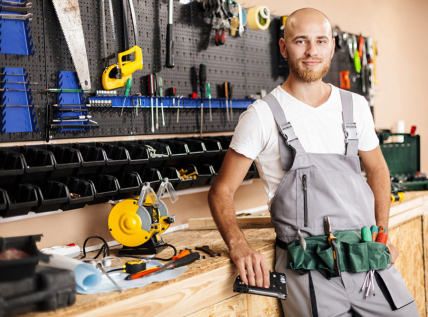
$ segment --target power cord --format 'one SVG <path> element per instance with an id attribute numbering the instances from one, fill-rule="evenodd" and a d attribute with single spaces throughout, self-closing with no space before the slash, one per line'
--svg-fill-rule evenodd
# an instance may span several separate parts
<path id="1" fill-rule="evenodd" d="M 83 257 L 80 259 L 84 259 L 86 256 L 86 251 L 85 249 L 87 241 L 94 238 L 95 239 L 99 239 L 103 241 L 103 245 L 96 256 L 93 258 L 96 259 L 103 251 L 103 257 L 110 256 L 109 247 L 107 243 L 102 237 L 98 236 L 90 236 L 84 241 L 83 248 Z"/>

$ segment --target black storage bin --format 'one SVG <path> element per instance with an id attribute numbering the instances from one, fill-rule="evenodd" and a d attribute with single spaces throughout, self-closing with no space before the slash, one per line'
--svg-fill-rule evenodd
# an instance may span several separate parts
<path id="1" fill-rule="evenodd" d="M 128 172 L 134 172 L 132 171 L 138 172 L 147 166 L 150 161 L 150 153 L 148 148 L 144 145 L 132 142 L 116 142 L 118 146 L 126 148 L 129 154 L 129 164 L 124 167 L 123 171 Z"/>
<path id="2" fill-rule="evenodd" d="M 201 140 L 204 144 L 206 149 L 205 153 L 200 161 L 204 163 L 216 161 L 214 160 L 222 160 L 224 157 L 226 150 L 223 150 L 222 145 L 221 147 L 221 142 L 213 138 L 202 138 L 198 140 Z"/>
<path id="3" fill-rule="evenodd" d="M 198 172 L 197 179 L 192 186 L 194 187 L 197 186 L 206 186 L 211 184 L 215 173 L 212 165 L 208 164 L 196 164 L 196 168 Z"/>
<path id="4" fill-rule="evenodd" d="M 75 302 L 76 296 L 76 283 L 73 271 L 69 270 L 42 266 L 36 266 L 34 276 L 15 281 L 0 282 L 0 301 L 2 304 L 0 307 L 0 316 L 13 316 L 36 311 L 49 311 L 69 306 Z"/>
<path id="5" fill-rule="evenodd" d="M 70 198 L 69 191 L 66 185 L 62 183 L 56 181 L 48 180 L 44 180 L 41 182 L 36 184 L 35 186 L 38 198 L 38 205 L 32 208 L 32 211 L 39 213 L 58 210 L 64 204 L 68 202 Z"/>
<path id="6" fill-rule="evenodd" d="M 17 181 L 24 173 L 25 159 L 23 155 L 19 153 L 15 152 L 8 151 L 0 147 L 0 185 L 4 184 L 13 183 Z"/>
<path id="7" fill-rule="evenodd" d="M 162 176 L 159 170 L 158 169 L 150 168 L 146 168 L 141 176 L 143 183 L 148 182 L 150 183 L 150 185 L 154 190 L 156 192 L 160 185 L 162 181 Z"/>
<path id="8" fill-rule="evenodd" d="M 69 177 L 65 179 L 61 179 L 61 182 L 65 184 L 69 191 L 69 196 L 70 198 L 68 202 L 63 204 L 60 208 L 64 211 L 75 209 L 83 208 L 89 202 L 94 200 L 95 191 L 94 186 L 92 182 L 77 178 L 73 177 Z M 73 198 L 73 195 L 79 195 L 80 197 Z"/>
<path id="9" fill-rule="evenodd" d="M 180 176 L 177 169 L 174 167 L 165 167 L 162 169 L 161 176 L 162 174 L 162 179 L 167 178 L 168 178 L 168 180 L 175 188 L 175 184 L 176 184 L 180 182 Z"/>
<path id="10" fill-rule="evenodd" d="M 139 191 L 142 185 L 142 181 L 140 175 L 135 172 L 123 172 L 118 174 L 114 175 L 119 183 L 119 189 L 118 193 L 114 198 L 114 200 L 126 199 L 135 196 L 139 195 Z"/>
<path id="11" fill-rule="evenodd" d="M 66 177 L 70 176 L 81 167 L 83 160 L 79 150 L 65 146 L 48 144 L 46 145 L 41 145 L 29 146 L 29 148 L 39 149 L 48 151 L 52 152 L 54 159 L 54 168 L 49 177 L 52 178 Z"/>
<path id="12" fill-rule="evenodd" d="M 59 144 L 65 147 L 70 147 L 79 150 L 80 154 L 82 158 L 82 166 L 75 171 L 75 175 L 95 174 L 99 172 L 103 166 L 105 166 L 107 162 L 107 155 L 103 149 L 94 145 L 86 144 L 71 143 L 69 144 Z"/>
<path id="13" fill-rule="evenodd" d="M 215 167 L 217 166 L 211 165 L 210 164 L 212 171 L 213 174 L 211 179 L 208 184 L 208 185 L 212 185 L 214 182 L 218 174 L 218 169 Z"/>
<path id="14" fill-rule="evenodd" d="M 194 183 L 198 181 L 198 177 L 197 174 L 195 179 L 191 178 L 185 179 L 180 178 L 180 182 L 175 185 L 174 187 L 176 190 L 180 190 L 187 189 L 193 186 Z M 176 169 L 179 171 L 180 174 L 180 170 L 187 170 L 186 174 L 189 174 L 194 172 L 197 171 L 196 166 L 192 164 L 188 164 L 190 165 L 184 165 Z"/>
<path id="15" fill-rule="evenodd" d="M 129 163 L 130 158 L 129 153 L 126 148 L 110 143 L 95 142 L 97 143 L 93 143 L 95 146 L 100 147 L 104 150 L 107 156 L 107 160 L 106 165 L 102 167 L 100 173 L 105 174 L 115 173 L 123 170 Z"/>
<path id="16" fill-rule="evenodd" d="M 171 150 L 167 144 L 154 141 L 150 140 L 138 140 L 137 143 L 144 146 L 148 146 L 150 156 L 150 160 L 146 168 L 159 168 L 165 165 L 165 164 L 169 159 L 171 154 Z M 152 149 L 153 151 L 150 150 Z"/>
<path id="17" fill-rule="evenodd" d="M 6 197 L 6 191 L 2 189 L 0 189 L 0 216 L 4 210 L 5 211 L 8 207 L 8 201 Z"/>
<path id="18" fill-rule="evenodd" d="M 258 173 L 257 174 L 257 169 L 255 163 L 253 162 L 250 167 L 245 177 L 244 176 L 244 180 L 247 180 L 255 178 L 255 177 Z"/>
<path id="19" fill-rule="evenodd" d="M 222 150 L 218 155 L 216 159 L 223 161 L 224 158 L 226 154 L 232 139 L 232 136 L 217 136 L 210 138 L 213 140 L 220 142 L 220 143 Z"/>
<path id="20" fill-rule="evenodd" d="M 24 157 L 24 172 L 18 181 L 20 182 L 24 182 L 43 179 L 47 176 L 49 172 L 53 171 L 55 161 L 52 152 L 41 149 L 38 149 L 25 146 L 17 146 L 13 147 L 0 148 L 3 151 L 13 152 L 22 154 Z"/>
<path id="21" fill-rule="evenodd" d="M 0 237 L 0 253 L 10 248 L 25 252 L 29 256 L 21 259 L 5 260 L 0 260 L 0 281 L 15 281 L 33 276 L 35 271 L 36 266 L 39 261 L 48 262 L 49 260 L 49 255 L 41 253 L 37 248 L 36 241 L 40 241 L 43 235 L 38 235 L 11 237 Z"/>
<path id="22" fill-rule="evenodd" d="M 26 215 L 34 207 L 38 205 L 38 201 L 35 187 L 31 185 L 27 184 L 23 184 L 12 184 L 4 188 L 7 191 L 5 196 L 7 201 L 8 207 L 5 211 L 4 209 L 0 215 L 0 216 L 7 217 L 11 217 L 15 216 Z"/>
<path id="23" fill-rule="evenodd" d="M 157 141 L 168 145 L 171 153 L 169 158 L 167 162 L 166 163 L 167 166 L 178 166 L 187 162 L 188 155 L 189 153 L 189 149 L 186 143 L 182 141 L 180 141 L 176 139 L 164 139 L 160 140 L 157 140 Z"/>
<path id="24" fill-rule="evenodd" d="M 93 183 L 94 187 L 94 199 L 88 203 L 90 205 L 104 203 L 108 202 L 109 200 L 113 200 L 118 193 L 120 187 L 118 181 L 114 176 L 103 174 L 99 175 L 95 175 L 91 176 L 89 180 Z"/>
<path id="25" fill-rule="evenodd" d="M 187 147 L 188 147 L 189 151 L 186 161 L 184 163 L 194 164 L 194 163 L 198 162 L 201 158 L 205 158 L 206 148 L 204 143 L 201 139 L 193 138 L 179 138 L 176 140 L 186 143 Z"/>

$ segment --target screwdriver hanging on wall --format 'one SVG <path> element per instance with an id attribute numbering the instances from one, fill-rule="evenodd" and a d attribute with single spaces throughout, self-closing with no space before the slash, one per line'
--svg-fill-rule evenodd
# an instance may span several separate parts
<path id="1" fill-rule="evenodd" d="M 207 70 L 206 65 L 205 63 L 201 63 L 199 67 L 199 82 L 201 94 L 201 112 L 200 129 L 200 133 L 202 137 L 203 129 L 203 98 L 206 98 L 206 88 Z"/>
<path id="2" fill-rule="evenodd" d="M 228 100 L 229 98 L 229 83 L 227 82 L 225 82 L 224 85 L 225 98 L 227 99 L 225 100 L 226 106 L 226 111 L 227 121 L 230 121 L 229 112 Z"/>
<path id="3" fill-rule="evenodd" d="M 161 107 L 162 125 L 163 126 L 165 126 L 164 113 L 163 104 L 163 100 L 162 98 L 164 97 L 163 88 L 163 79 L 158 74 L 157 77 L 157 93 L 160 98 Z"/>
<path id="4" fill-rule="evenodd" d="M 212 118 L 211 101 L 211 84 L 209 83 L 206 84 L 206 89 L 207 97 L 209 101 L 209 108 L 210 118 L 210 122 L 212 122 Z"/>
<path id="5" fill-rule="evenodd" d="M 153 99 L 155 92 L 155 81 L 154 74 L 149 74 L 148 77 L 148 90 L 150 98 L 151 104 L 151 125 L 152 123 L 151 130 L 153 134 L 155 130 L 154 124 L 154 120 L 153 105 Z"/>
<path id="6" fill-rule="evenodd" d="M 197 99 L 198 83 L 198 77 L 197 70 L 195 66 L 192 66 L 191 69 L 191 79 L 192 91 L 191 98 L 193 99 Z"/>
<path id="7" fill-rule="evenodd" d="M 167 40 L 166 47 L 166 67 L 169 68 L 173 68 L 174 66 L 174 51 L 173 30 L 173 0 L 169 0 L 168 13 L 168 22 L 167 27 L 166 42 Z"/>

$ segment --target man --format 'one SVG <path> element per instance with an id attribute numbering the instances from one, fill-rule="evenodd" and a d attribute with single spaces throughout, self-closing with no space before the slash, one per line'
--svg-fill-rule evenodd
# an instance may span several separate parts
<path id="1" fill-rule="evenodd" d="M 276 259 L 275 271 L 286 273 L 289 294 L 287 300 L 282 301 L 284 315 L 290 316 L 419 316 L 413 298 L 407 289 L 401 276 L 393 266 L 379 272 L 374 280 L 377 295 L 366 298 L 359 291 L 367 274 L 342 272 L 341 276 L 328 279 L 318 271 L 312 270 L 302 275 L 286 267 L 287 259 L 287 244 L 298 239 L 298 230 L 304 237 L 324 235 L 323 218 L 328 215 L 331 219 L 333 232 L 339 230 L 358 230 L 367 225 L 388 226 L 390 185 L 388 168 L 379 147 L 367 101 L 361 96 L 342 91 L 321 81 L 329 69 L 335 46 L 330 22 L 324 14 L 314 9 L 307 8 L 296 11 L 287 18 L 284 30 L 284 37 L 279 43 L 282 55 L 287 59 L 290 67 L 290 75 L 283 85 L 277 87 L 266 97 L 250 106 L 241 116 L 229 149 L 217 178 L 209 193 L 209 204 L 216 223 L 230 251 L 230 257 L 238 267 L 242 279 L 246 283 L 260 287 L 269 287 L 269 273 L 265 257 L 251 249 L 237 224 L 233 202 L 234 195 L 254 159 L 257 165 L 263 185 L 268 195 L 272 221 L 277 234 Z M 362 178 L 357 153 L 361 157 L 367 168 L 367 182 Z M 388 247 L 393 265 L 398 255 L 398 250 L 388 241 Z"/>

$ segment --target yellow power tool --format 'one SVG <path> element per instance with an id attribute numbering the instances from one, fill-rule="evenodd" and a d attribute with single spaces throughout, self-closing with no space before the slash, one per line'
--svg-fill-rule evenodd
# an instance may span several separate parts
<path id="1" fill-rule="evenodd" d="M 171 184 L 166 177 L 161 184 L 156 195 L 149 183 L 145 183 L 137 199 L 125 199 L 114 206 L 109 215 L 108 222 L 110 232 L 114 239 L 124 246 L 120 253 L 123 254 L 154 254 L 160 251 L 159 249 L 164 243 L 159 235 L 168 229 L 171 224 L 175 222 L 175 216 L 169 216 L 167 207 L 161 199 L 162 195 L 167 191 L 173 204 L 179 198 Z"/>
<path id="2" fill-rule="evenodd" d="M 132 0 L 128 0 L 132 20 L 133 24 L 135 44 L 134 46 L 123 52 L 119 53 L 119 49 L 114 30 L 114 17 L 112 5 L 112 0 L 109 0 L 110 12 L 110 16 L 112 27 L 112 35 L 115 46 L 117 63 L 105 68 L 105 69 L 102 75 L 102 85 L 105 90 L 110 90 L 126 86 L 127 79 L 132 78 L 132 73 L 143 68 L 143 57 L 142 50 L 138 45 L 138 30 L 137 28 L 135 12 Z M 106 44 L 105 27 L 102 27 L 103 31 L 103 36 L 104 54 L 106 54 Z M 124 61 L 123 58 L 130 55 L 134 53 L 134 61 Z M 103 26 L 105 22 L 104 10 L 101 11 Z M 126 13 L 126 7 L 122 8 Z M 105 55 L 105 60 L 108 58 Z"/>

